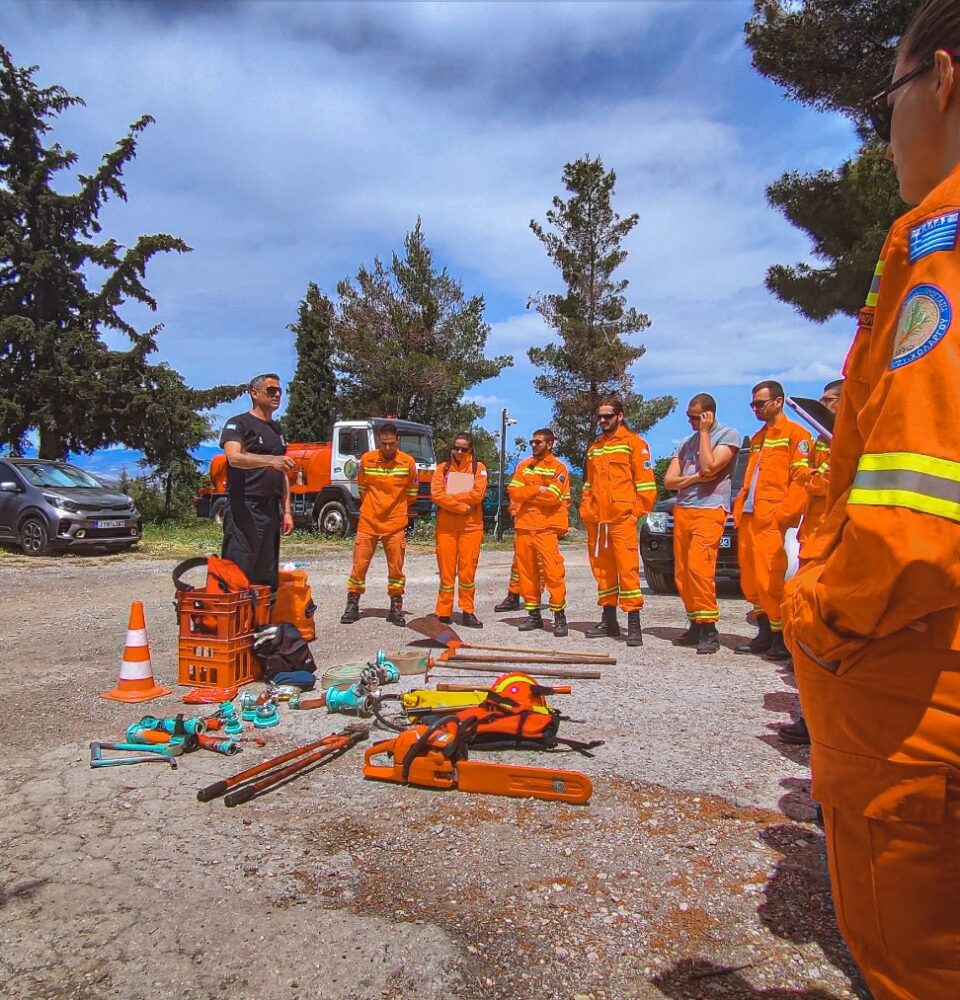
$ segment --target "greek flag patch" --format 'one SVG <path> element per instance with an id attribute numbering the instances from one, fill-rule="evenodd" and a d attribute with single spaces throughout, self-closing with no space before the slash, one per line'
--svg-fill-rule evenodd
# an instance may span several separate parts
<path id="1" fill-rule="evenodd" d="M 928 255 L 938 251 L 947 251 L 956 249 L 958 240 L 958 228 L 960 228 L 960 212 L 955 211 L 933 218 L 911 229 L 909 237 L 909 262 L 913 263 Z"/>

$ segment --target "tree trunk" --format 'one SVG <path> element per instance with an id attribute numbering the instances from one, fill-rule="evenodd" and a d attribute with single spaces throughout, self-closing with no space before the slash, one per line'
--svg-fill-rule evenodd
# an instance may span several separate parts
<path id="1" fill-rule="evenodd" d="M 165 515 L 169 516 L 171 510 L 172 500 L 173 470 L 169 470 L 166 476 L 165 483 L 165 490 L 164 509 Z"/>
<path id="2" fill-rule="evenodd" d="M 55 428 L 41 424 L 39 428 L 39 437 L 38 458 L 45 459 L 63 461 L 67 459 L 67 451 L 64 443 Z"/>

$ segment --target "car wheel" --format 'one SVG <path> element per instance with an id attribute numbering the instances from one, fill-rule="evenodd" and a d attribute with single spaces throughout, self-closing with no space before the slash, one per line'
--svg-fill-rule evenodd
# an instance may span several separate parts
<path id="1" fill-rule="evenodd" d="M 659 571 L 644 567 L 644 575 L 647 583 L 654 592 L 660 594 L 674 593 L 676 590 L 674 579 Z"/>
<path id="2" fill-rule="evenodd" d="M 223 525 L 228 505 L 228 501 L 224 500 L 218 500 L 213 506 L 211 514 L 211 517 L 214 523 L 221 526 Z"/>
<path id="3" fill-rule="evenodd" d="M 51 550 L 47 525 L 40 517 L 28 517 L 21 526 L 19 538 L 21 548 L 24 554 L 30 556 L 43 556 L 49 554 Z"/>
<path id="4" fill-rule="evenodd" d="M 350 532 L 350 520 L 347 508 L 339 501 L 330 501 L 323 505 L 316 516 L 315 523 L 317 532 L 328 538 L 345 538 Z"/>

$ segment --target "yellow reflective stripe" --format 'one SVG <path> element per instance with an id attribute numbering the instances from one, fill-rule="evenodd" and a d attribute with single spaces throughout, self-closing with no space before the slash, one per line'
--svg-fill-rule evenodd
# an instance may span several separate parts
<path id="1" fill-rule="evenodd" d="M 409 477 L 412 471 L 406 466 L 398 468 L 390 469 L 375 467 L 361 467 L 364 474 L 372 476 L 378 476 Z"/>
<path id="2" fill-rule="evenodd" d="M 604 446 L 591 446 L 588 450 L 588 458 L 600 455 L 604 455 L 616 453 L 630 453 L 633 449 L 628 445 L 608 445 Z"/>
<path id="3" fill-rule="evenodd" d="M 882 258 L 876 265 L 873 279 L 866 299 L 865 305 L 869 307 L 876 306 L 878 301 L 880 282 L 884 267 L 885 262 Z"/>
<path id="4" fill-rule="evenodd" d="M 852 489 L 848 498 L 847 504 L 881 506 L 895 506 L 943 517 L 960 522 L 960 502 L 951 501 L 907 490 L 889 489 Z"/>
<path id="5" fill-rule="evenodd" d="M 556 484 L 552 483 L 547 486 L 548 490 L 553 493 L 559 498 L 562 499 L 562 492 Z"/>
<path id="6" fill-rule="evenodd" d="M 510 487 L 522 488 L 524 485 L 522 482 L 515 479 L 511 479 L 508 485 Z"/>
<path id="7" fill-rule="evenodd" d="M 870 453 L 862 455 L 858 463 L 858 471 L 908 471 L 921 473 L 960 482 L 960 462 L 939 458 L 918 453 L 902 452 L 893 452 L 889 453 Z"/>
<path id="8" fill-rule="evenodd" d="M 779 439 L 768 439 L 763 442 L 763 447 L 765 448 L 784 447 L 789 446 L 789 438 L 783 438 Z"/>
<path id="9" fill-rule="evenodd" d="M 635 483 L 635 487 L 637 491 L 655 491 L 657 488 L 655 483 L 645 482 L 647 483 Z"/>

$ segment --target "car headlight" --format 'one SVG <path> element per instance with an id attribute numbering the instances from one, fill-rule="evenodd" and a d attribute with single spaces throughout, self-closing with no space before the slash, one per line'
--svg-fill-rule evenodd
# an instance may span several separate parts
<path id="1" fill-rule="evenodd" d="M 76 503 L 59 496 L 50 494 L 43 494 L 44 499 L 54 507 L 61 510 L 74 513 L 79 512 L 80 508 Z"/>
<path id="2" fill-rule="evenodd" d="M 660 534 L 666 533 L 668 528 L 668 513 L 664 511 L 655 511 L 647 514 L 646 527 L 651 533 Z"/>

